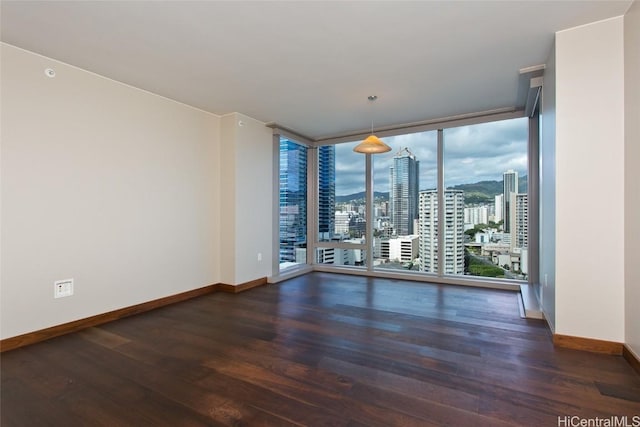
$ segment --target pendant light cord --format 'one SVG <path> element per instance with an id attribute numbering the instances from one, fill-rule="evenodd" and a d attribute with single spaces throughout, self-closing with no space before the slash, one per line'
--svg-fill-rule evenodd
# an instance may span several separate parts
<path id="1" fill-rule="evenodd" d="M 371 95 L 367 97 L 370 102 L 371 106 L 370 112 L 371 118 L 371 134 L 373 135 L 374 131 L 373 133 L 374 126 L 373 128 L 374 116 L 374 101 L 378 100 L 376 95 Z"/>

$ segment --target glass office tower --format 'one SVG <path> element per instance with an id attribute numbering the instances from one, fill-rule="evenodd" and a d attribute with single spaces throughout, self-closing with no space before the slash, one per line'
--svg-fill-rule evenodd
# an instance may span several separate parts
<path id="1" fill-rule="evenodd" d="M 414 228 L 414 223 L 418 218 L 419 171 L 419 162 L 416 158 L 407 148 L 403 148 L 393 157 L 393 166 L 390 167 L 390 183 L 389 196 L 390 218 L 393 229 L 393 233 L 398 236 L 404 236 L 418 233 Z"/>
<path id="2" fill-rule="evenodd" d="M 323 146 L 318 148 L 318 228 L 319 235 L 318 241 L 329 240 L 335 232 L 335 145 Z"/>
<path id="3" fill-rule="evenodd" d="M 307 147 L 285 138 L 280 138 L 279 184 L 279 234 L 280 242 L 279 255 L 280 263 L 306 263 L 307 229 Z"/>

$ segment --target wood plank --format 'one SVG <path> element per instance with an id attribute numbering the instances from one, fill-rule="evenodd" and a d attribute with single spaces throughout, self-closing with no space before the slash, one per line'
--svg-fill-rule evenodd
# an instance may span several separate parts
<path id="1" fill-rule="evenodd" d="M 200 296 L 0 354 L 2 386 L 0 422 L 3 426 L 46 425 L 105 425 L 400 426 L 463 425 L 492 426 L 557 425 L 558 416 L 570 415 L 586 418 L 640 414 L 640 377 L 623 357 L 584 352 L 555 346 L 544 321 L 520 318 L 514 292 L 322 273 L 313 273 L 273 285 L 256 287 L 240 294 L 217 292 Z"/>
<path id="2" fill-rule="evenodd" d="M 111 333 L 105 330 L 95 327 L 91 327 L 78 332 L 78 336 L 94 343 L 110 349 L 113 349 L 119 346 L 130 342 L 130 340 L 119 335 Z"/>

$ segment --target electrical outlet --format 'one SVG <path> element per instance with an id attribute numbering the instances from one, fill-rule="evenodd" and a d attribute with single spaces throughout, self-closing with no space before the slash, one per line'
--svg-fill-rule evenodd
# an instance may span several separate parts
<path id="1" fill-rule="evenodd" d="M 258 261 L 262 261 L 262 253 L 258 253 L 257 255 L 257 259 Z"/>
<path id="2" fill-rule="evenodd" d="M 547 287 L 548 285 L 548 275 L 546 272 L 544 275 L 544 286 Z"/>
<path id="3" fill-rule="evenodd" d="M 54 281 L 54 298 L 58 298 L 67 297 L 73 295 L 74 291 L 74 279 L 63 279 L 65 280 Z"/>

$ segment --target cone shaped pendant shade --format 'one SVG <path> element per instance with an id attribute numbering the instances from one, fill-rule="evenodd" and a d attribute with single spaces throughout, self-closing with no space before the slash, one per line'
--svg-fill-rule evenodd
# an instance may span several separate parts
<path id="1" fill-rule="evenodd" d="M 371 154 L 384 153 L 390 151 L 392 148 L 385 144 L 384 142 L 374 135 L 369 135 L 366 139 L 356 146 L 352 151 L 365 154 Z"/>
<path id="2" fill-rule="evenodd" d="M 372 117 L 371 128 L 371 135 L 369 136 L 363 141 L 354 148 L 353 151 L 358 153 L 369 154 L 385 153 L 392 149 L 376 136 L 373 133 L 373 119 Z M 377 95 L 371 95 L 367 98 L 371 104 L 377 99 Z"/>

